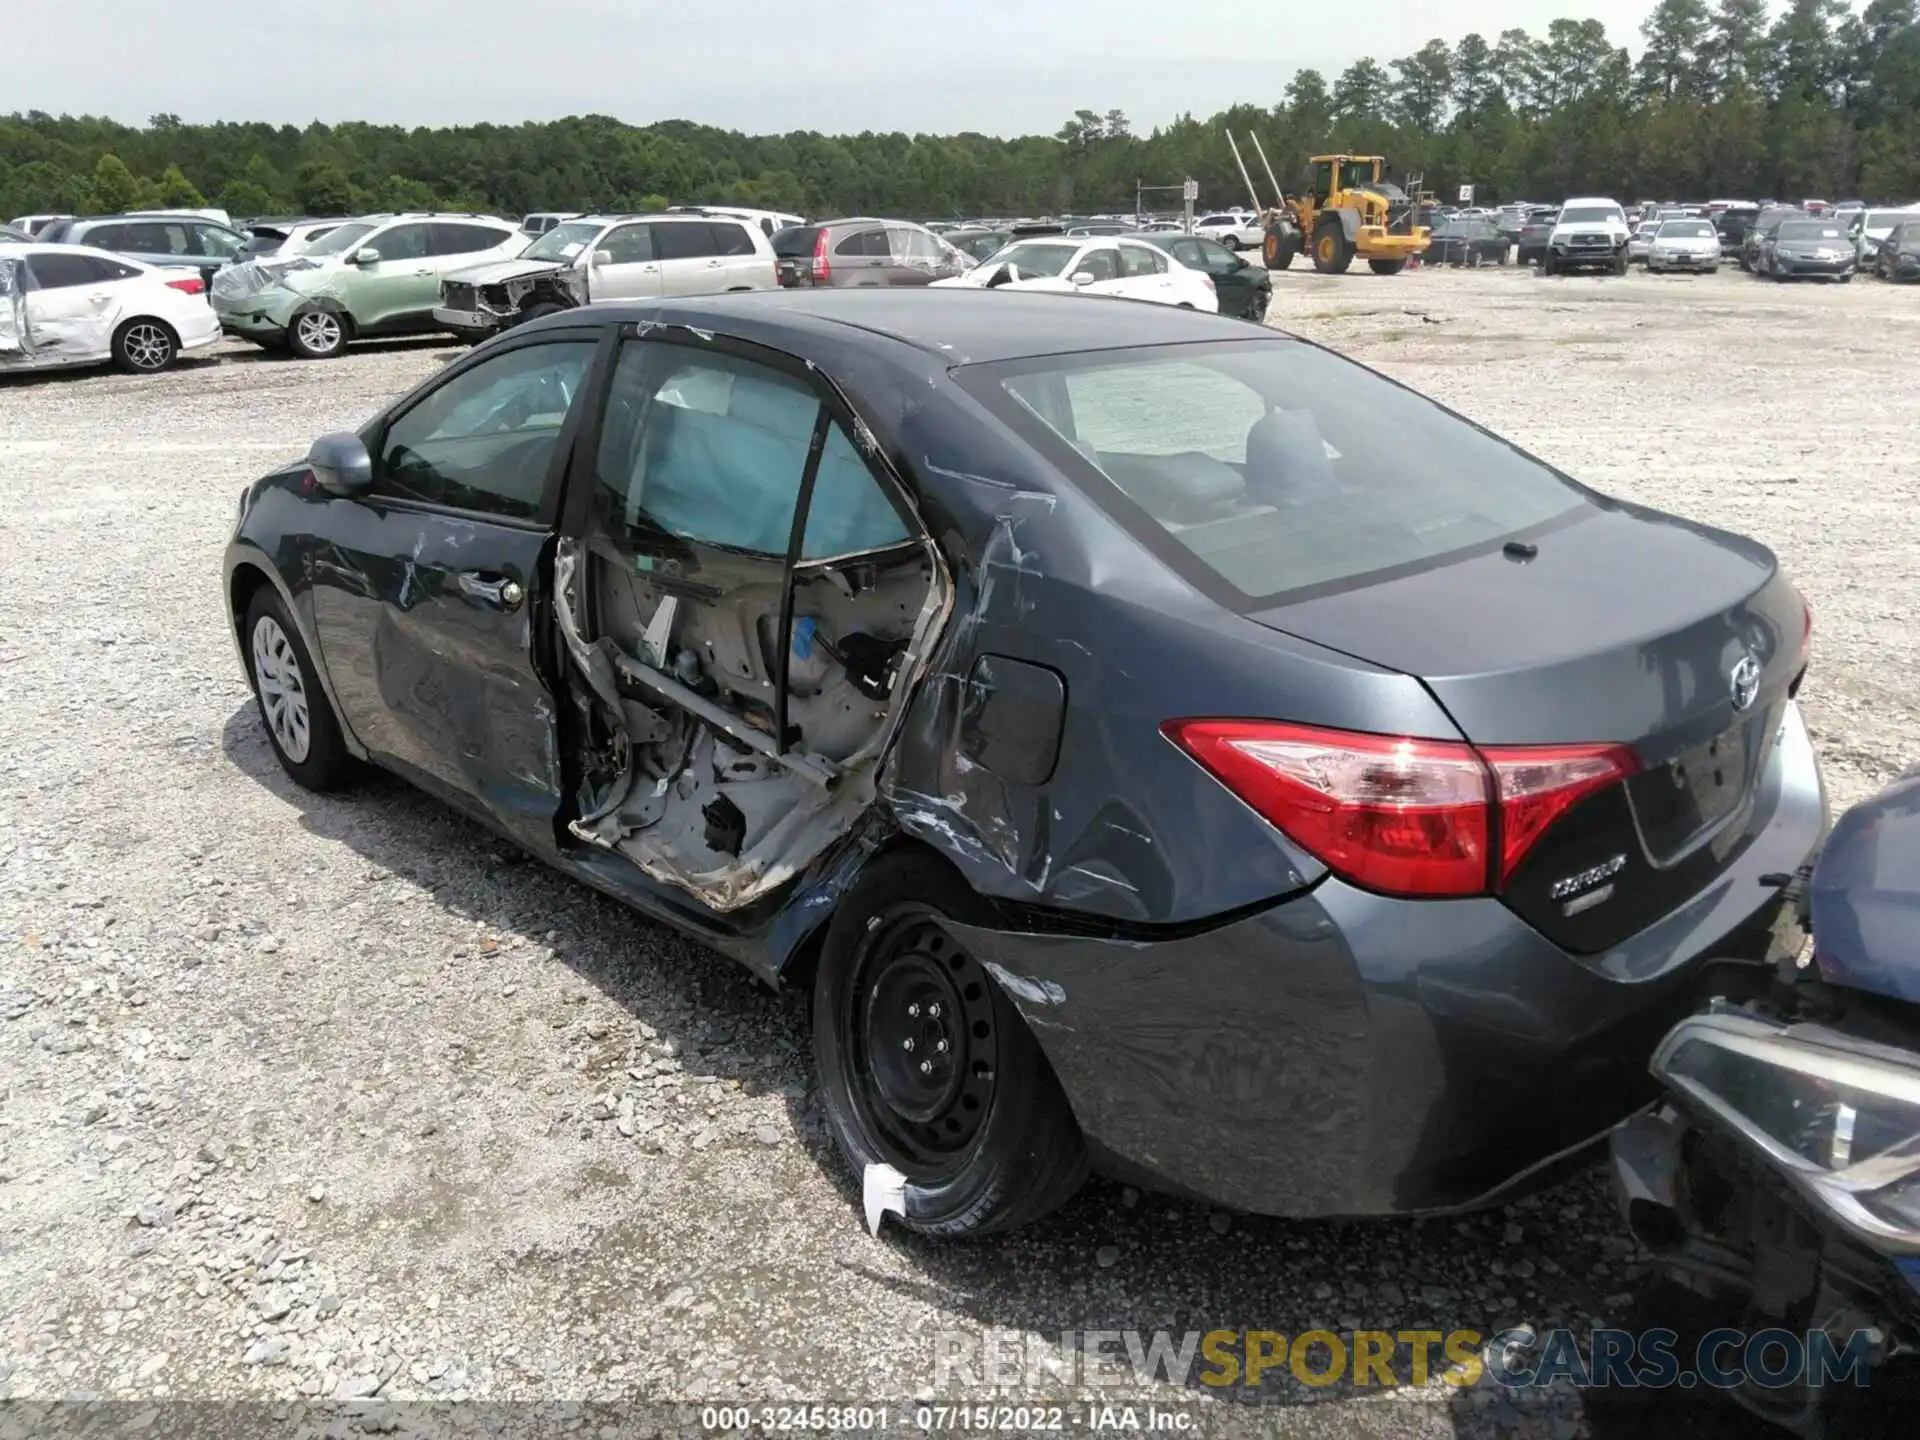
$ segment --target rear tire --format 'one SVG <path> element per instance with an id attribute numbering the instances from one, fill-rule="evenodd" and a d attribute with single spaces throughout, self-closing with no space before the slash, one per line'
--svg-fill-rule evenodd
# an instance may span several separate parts
<path id="1" fill-rule="evenodd" d="M 168 368 L 178 356 L 178 341 L 171 327 L 158 320 L 137 317 L 123 323 L 114 333 L 111 343 L 112 358 L 116 366 L 125 373 L 145 375 L 156 374 Z"/>
<path id="2" fill-rule="evenodd" d="M 298 628 L 271 582 L 262 583 L 254 594 L 243 622 L 242 640 L 249 676 L 270 744 L 283 770 L 302 788 L 322 793 L 340 788 L 353 779 L 358 765 L 346 745 Z"/>
<path id="3" fill-rule="evenodd" d="M 1055 1210 L 1076 1192 L 1088 1170 L 1085 1146 L 1067 1101 L 1025 1021 L 975 957 L 941 923 L 988 921 L 985 904 L 946 863 L 920 851 L 897 851 L 872 862 L 841 901 L 829 924 L 813 989 L 813 1047 L 829 1125 L 842 1154 L 863 1181 L 868 1165 L 886 1163 L 907 1176 L 904 1225 L 918 1234 L 969 1237 L 1014 1229 Z"/>

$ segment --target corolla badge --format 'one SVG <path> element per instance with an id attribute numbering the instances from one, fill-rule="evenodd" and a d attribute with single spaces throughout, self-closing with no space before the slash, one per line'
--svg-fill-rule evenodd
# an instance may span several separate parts
<path id="1" fill-rule="evenodd" d="M 1735 711 L 1744 711 L 1751 707 L 1758 694 L 1761 675 L 1761 666 L 1756 656 L 1749 650 L 1732 669 L 1729 676 L 1731 702 Z"/>
<path id="2" fill-rule="evenodd" d="M 1594 890 L 1626 868 L 1628 857 L 1622 852 L 1582 871 L 1562 878 L 1552 884 L 1549 891 L 1550 898 L 1557 902 L 1568 902 L 1564 908 L 1568 916 L 1590 909 L 1611 897 L 1613 886 L 1608 884 L 1602 889 Z"/>

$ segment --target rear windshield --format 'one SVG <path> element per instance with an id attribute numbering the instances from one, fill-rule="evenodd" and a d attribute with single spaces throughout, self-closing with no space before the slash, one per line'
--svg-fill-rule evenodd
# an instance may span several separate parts
<path id="1" fill-rule="evenodd" d="M 1295 592 L 1351 588 L 1385 572 L 1423 567 L 1451 554 L 1493 545 L 1588 507 L 1586 494 L 1536 460 L 1367 369 L 1300 342 L 1278 339 L 1047 357 L 958 370 L 960 382 L 1045 453 L 1148 548 L 1206 592 L 1237 608 L 1254 608 Z"/>
<path id="2" fill-rule="evenodd" d="M 771 243 L 776 256 L 782 258 L 806 258 L 813 254 L 818 234 L 818 227 L 796 226 L 777 231 L 771 238 Z"/>
<path id="3" fill-rule="evenodd" d="M 990 263 L 995 265 L 1012 264 L 1023 276 L 1058 277 L 1081 248 L 1077 243 L 1020 242 L 1007 246 L 990 257 Z"/>

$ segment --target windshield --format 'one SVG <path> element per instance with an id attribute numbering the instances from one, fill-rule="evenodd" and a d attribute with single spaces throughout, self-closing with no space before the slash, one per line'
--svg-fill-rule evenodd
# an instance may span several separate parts
<path id="1" fill-rule="evenodd" d="M 1897 248 L 1901 254 L 1920 254 L 1920 224 L 1908 228 L 1900 237 Z"/>
<path id="2" fill-rule="evenodd" d="M 992 256 L 987 263 L 995 265 L 1011 264 L 1024 276 L 1059 277 L 1081 247 L 1074 244 L 1035 242 L 1020 242 L 1005 247 Z"/>
<path id="3" fill-rule="evenodd" d="M 573 259 L 598 236 L 604 227 L 598 222 L 570 222 L 557 225 L 547 231 L 521 254 L 521 259 L 540 261 L 566 262 Z"/>
<path id="4" fill-rule="evenodd" d="M 1667 221 L 1658 228 L 1657 239 L 1708 239 L 1715 238 L 1715 231 L 1708 222 L 1696 220 Z"/>
<path id="5" fill-rule="evenodd" d="M 796 226 L 777 231 L 770 241 L 776 257 L 792 259 L 812 256 L 819 233 L 818 227 L 806 226 Z"/>
<path id="6" fill-rule="evenodd" d="M 1450 553 L 1495 543 L 1588 505 L 1583 493 L 1537 461 L 1354 363 L 1297 341 L 1274 340 L 1066 355 L 971 367 L 955 372 L 963 385 L 1036 445 L 1147 547 L 1210 594 L 1230 590 L 1225 602 L 1249 609 L 1290 591 L 1351 586 L 1380 571 L 1439 561 Z"/>
<path id="7" fill-rule="evenodd" d="M 1784 243 L 1795 242 L 1844 241 L 1845 233 L 1838 225 L 1815 221 L 1784 222 L 1779 228 L 1778 240 Z"/>
<path id="8" fill-rule="evenodd" d="M 322 257 L 345 253 L 378 227 L 367 222 L 354 222 L 341 225 L 308 247 L 303 254 L 310 257 Z"/>
<path id="9" fill-rule="evenodd" d="M 1579 206 L 1565 208 L 1560 212 L 1559 222 L 1563 224 L 1602 224 L 1622 218 L 1622 212 L 1613 207 L 1603 206 Z"/>
<path id="10" fill-rule="evenodd" d="M 1906 211 L 1870 211 L 1865 214 L 1862 222 L 1864 230 L 1885 232 L 1902 223 L 1917 218 L 1914 212 Z"/>

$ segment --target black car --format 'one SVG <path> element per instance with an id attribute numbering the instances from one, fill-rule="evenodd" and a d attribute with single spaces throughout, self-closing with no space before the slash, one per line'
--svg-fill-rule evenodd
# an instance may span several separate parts
<path id="1" fill-rule="evenodd" d="M 1252 264 L 1215 240 L 1176 232 L 1136 232 L 1127 236 L 1154 246 L 1185 267 L 1201 271 L 1213 278 L 1220 314 L 1263 322 L 1272 299 L 1272 276 L 1265 267 Z"/>
<path id="2" fill-rule="evenodd" d="M 1735 258 L 1745 267 L 1743 252 L 1746 239 L 1753 229 L 1758 217 L 1758 210 L 1725 210 L 1711 219 L 1719 239 L 1722 256 Z"/>
<path id="3" fill-rule="evenodd" d="M 1429 247 L 1422 262 L 1429 265 L 1476 266 L 1507 263 L 1512 242 L 1496 225 L 1483 219 L 1454 217 L 1441 222 L 1432 230 Z"/>
<path id="4" fill-rule="evenodd" d="M 1266 328 L 1158 304 L 952 288 L 803 289 L 584 307 L 520 325 L 466 353 L 367 422 L 245 489 L 223 571 L 233 636 L 284 772 L 310 790 L 342 786 L 367 759 L 408 778 L 572 876 L 731 955 L 769 984 L 808 990 L 822 1103 L 844 1158 L 917 1231 L 948 1236 L 1018 1226 L 1064 1201 L 1090 1166 L 1241 1209 L 1308 1216 L 1416 1212 L 1475 1205 L 1534 1181 L 1651 1098 L 1650 1047 L 1693 1004 L 1707 956 L 1765 962 L 1799 945 L 1779 889 L 1825 833 L 1821 775 L 1795 700 L 1809 658 L 1810 612 L 1763 545 L 1596 494 L 1431 401 L 1330 351 Z"/>
<path id="5" fill-rule="evenodd" d="M 1555 226 L 1557 211 L 1529 218 L 1520 230 L 1517 241 L 1517 261 L 1523 265 L 1540 263 L 1547 251 L 1549 238 Z"/>
<path id="6" fill-rule="evenodd" d="M 1884 280 L 1900 283 L 1920 282 L 1920 220 L 1897 225 L 1879 244 L 1873 256 L 1871 267 L 1875 275 Z"/>

